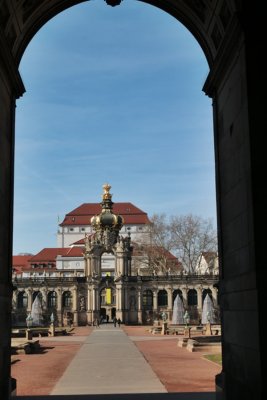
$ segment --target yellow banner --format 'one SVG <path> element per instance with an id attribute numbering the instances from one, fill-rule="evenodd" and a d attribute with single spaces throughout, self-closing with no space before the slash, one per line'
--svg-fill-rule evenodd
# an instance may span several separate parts
<path id="1" fill-rule="evenodd" d="M 106 304 L 111 304 L 111 288 L 107 288 L 106 291 Z"/>

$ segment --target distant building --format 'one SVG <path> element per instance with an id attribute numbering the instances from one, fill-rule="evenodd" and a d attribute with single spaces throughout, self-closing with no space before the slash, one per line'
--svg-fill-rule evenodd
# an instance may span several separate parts
<path id="1" fill-rule="evenodd" d="M 216 283 L 218 278 L 217 258 L 215 254 L 201 253 L 197 273 L 191 275 L 184 273 L 182 265 L 176 257 L 165 249 L 150 245 L 150 221 L 146 213 L 130 203 L 113 203 L 109 185 L 103 185 L 102 203 L 86 203 L 65 215 L 63 222 L 59 224 L 57 238 L 58 248 L 45 248 L 35 255 L 26 254 L 13 257 L 13 282 L 15 289 L 13 295 L 13 325 L 25 325 L 26 317 L 30 313 L 34 299 L 37 295 L 41 298 L 44 320 L 47 324 L 53 312 L 58 324 L 62 325 L 72 323 L 76 325 L 92 324 L 95 318 L 105 319 L 108 315 L 111 321 L 115 315 L 127 324 L 135 324 L 150 323 L 165 312 L 171 322 L 174 299 L 178 295 L 182 298 L 185 308 L 189 312 L 192 323 L 198 323 L 201 318 L 203 299 L 209 293 L 216 310 L 218 308 Z M 156 269 L 152 261 L 153 257 L 161 267 Z"/>
<path id="2" fill-rule="evenodd" d="M 199 258 L 198 264 L 196 269 L 196 273 L 199 274 L 209 274 L 218 275 L 219 273 L 218 253 L 216 252 L 202 252 Z"/>

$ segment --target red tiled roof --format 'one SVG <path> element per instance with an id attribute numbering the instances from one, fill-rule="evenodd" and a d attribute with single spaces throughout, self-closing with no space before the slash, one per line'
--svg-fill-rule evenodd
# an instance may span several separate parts
<path id="1" fill-rule="evenodd" d="M 62 256 L 69 257 L 83 257 L 84 247 L 71 247 L 66 250 L 68 250 L 64 256 L 62 253 Z"/>
<path id="2" fill-rule="evenodd" d="M 26 271 L 30 270 L 35 272 L 42 271 L 50 271 L 55 269 L 56 265 L 56 258 L 60 255 L 64 257 L 83 257 L 84 247 L 80 246 L 80 247 L 56 248 L 45 248 L 35 255 L 30 257 L 28 255 L 28 262 L 21 267 L 20 271 Z M 47 264 L 52 263 L 52 268 L 47 266 L 38 268 L 38 266 L 32 269 L 31 264 Z M 17 269 L 16 265 L 12 265 L 15 270 L 17 273 Z M 15 257 L 17 256 L 12 256 Z"/>
<path id="3" fill-rule="evenodd" d="M 56 257 L 60 255 L 66 257 L 83 257 L 83 247 L 69 247 L 65 248 L 46 248 L 42 249 L 39 253 L 34 256 L 30 258 L 29 262 L 32 263 L 51 262 L 55 262 L 56 261 Z"/>
<path id="4" fill-rule="evenodd" d="M 90 225 L 91 223 L 90 221 L 92 216 L 99 214 L 101 211 L 101 203 L 85 203 L 80 206 L 67 214 L 64 219 L 60 226 L 79 225 Z M 135 206 L 131 203 L 114 203 L 113 208 L 113 212 L 122 216 L 125 224 L 149 224 L 150 222 L 147 214 Z"/>
<path id="5" fill-rule="evenodd" d="M 69 248 L 45 248 L 40 251 L 40 252 L 33 256 L 29 259 L 29 262 L 32 263 L 55 261 L 57 255 L 65 254 L 68 249 Z"/>
<path id="6" fill-rule="evenodd" d="M 29 255 L 14 255 L 12 259 L 13 268 L 19 269 L 28 265 L 29 258 L 30 259 L 32 256 L 32 254 L 27 254 Z"/>

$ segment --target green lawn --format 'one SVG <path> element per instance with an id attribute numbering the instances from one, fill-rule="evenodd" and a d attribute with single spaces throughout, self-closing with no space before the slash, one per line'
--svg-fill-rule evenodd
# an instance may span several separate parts
<path id="1" fill-rule="evenodd" d="M 222 365 L 222 358 L 221 354 L 209 354 L 202 356 L 207 359 L 220 365 Z"/>

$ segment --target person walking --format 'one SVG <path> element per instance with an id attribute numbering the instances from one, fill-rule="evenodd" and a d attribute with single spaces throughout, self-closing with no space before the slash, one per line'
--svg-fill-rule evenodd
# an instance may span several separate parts
<path id="1" fill-rule="evenodd" d="M 114 327 L 116 327 L 117 322 L 117 318 L 115 316 L 113 320 Z"/>
<path id="2" fill-rule="evenodd" d="M 109 315 L 106 315 L 106 323 L 109 323 Z"/>
<path id="3" fill-rule="evenodd" d="M 98 318 L 95 318 L 94 322 L 93 323 L 94 326 L 99 328 L 100 326 L 100 322 Z"/>
<path id="4" fill-rule="evenodd" d="M 121 324 L 121 319 L 119 317 L 117 321 L 119 328 Z"/>

